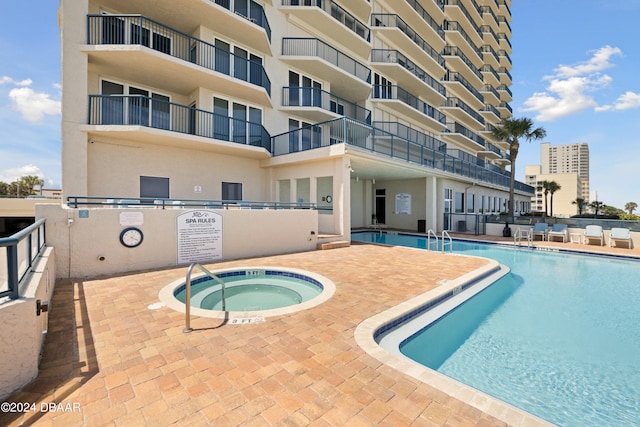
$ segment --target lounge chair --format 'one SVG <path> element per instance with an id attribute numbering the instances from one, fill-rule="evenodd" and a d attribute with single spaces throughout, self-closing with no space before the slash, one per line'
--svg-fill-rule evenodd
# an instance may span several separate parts
<path id="1" fill-rule="evenodd" d="M 543 222 L 540 222 L 535 224 L 531 232 L 531 237 L 534 241 L 536 236 L 540 236 L 543 241 L 547 239 L 548 227 L 547 223 Z"/>
<path id="2" fill-rule="evenodd" d="M 633 245 L 633 241 L 632 241 L 629 229 L 625 228 L 612 228 L 609 238 L 609 246 L 612 247 L 614 246 L 617 247 L 619 242 L 626 242 L 628 248 L 631 249 Z"/>
<path id="3" fill-rule="evenodd" d="M 552 225 L 552 230 L 548 232 L 547 237 L 548 241 L 552 241 L 556 238 L 561 238 L 563 243 L 567 243 L 568 229 L 567 224 L 559 224 L 557 223 Z"/>
<path id="4" fill-rule="evenodd" d="M 599 240 L 602 247 L 604 243 L 604 236 L 603 231 L 601 226 L 597 225 L 587 225 L 585 229 L 584 236 L 584 243 L 589 244 L 591 240 Z"/>

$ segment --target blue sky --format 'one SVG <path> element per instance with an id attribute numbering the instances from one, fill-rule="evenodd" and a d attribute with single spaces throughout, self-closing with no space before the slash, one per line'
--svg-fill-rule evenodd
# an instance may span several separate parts
<path id="1" fill-rule="evenodd" d="M 548 132 L 545 140 L 554 145 L 588 142 L 590 150 L 591 188 L 605 204 L 623 208 L 629 200 L 640 204 L 640 192 L 636 167 L 640 169 L 640 48 L 640 27 L 636 24 L 640 11 L 640 0 L 513 0 L 512 8 L 513 84 L 513 100 L 510 104 L 516 117 L 530 117 Z M 10 182 L 26 174 L 39 175 L 51 188 L 61 185 L 60 143 L 60 51 L 57 18 L 58 1 L 51 0 L 11 1 L 4 8 L 6 17 L 0 29 L 0 181 Z M 516 166 L 516 177 L 523 181 L 525 165 L 540 164 L 539 142 L 522 143 Z M 24 22 L 28 22 L 37 31 L 24 31 Z"/>

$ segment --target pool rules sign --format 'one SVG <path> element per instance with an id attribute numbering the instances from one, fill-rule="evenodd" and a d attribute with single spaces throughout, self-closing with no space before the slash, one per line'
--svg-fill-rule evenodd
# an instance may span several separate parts
<path id="1" fill-rule="evenodd" d="M 223 239 L 222 216 L 212 211 L 202 210 L 184 212 L 176 217 L 177 225 L 177 264 L 186 264 L 196 262 L 206 262 L 222 259 L 222 247 Z"/>

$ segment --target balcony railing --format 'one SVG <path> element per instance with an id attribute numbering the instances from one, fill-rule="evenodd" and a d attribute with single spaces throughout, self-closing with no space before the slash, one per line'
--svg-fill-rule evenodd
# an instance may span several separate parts
<path id="1" fill-rule="evenodd" d="M 281 155 L 338 144 L 345 144 L 399 160 L 421 165 L 429 169 L 449 172 L 468 179 L 508 188 L 510 184 L 510 176 L 506 173 L 499 172 L 488 166 L 495 166 L 490 164 L 486 167 L 448 155 L 445 151 L 436 150 L 409 140 L 391 132 L 346 118 L 341 118 L 301 128 L 272 137 L 273 155 Z M 516 181 L 516 189 L 534 195 L 534 188 Z"/>
<path id="2" fill-rule="evenodd" d="M 483 117 L 479 113 L 464 102 L 460 99 L 456 97 L 449 97 L 442 106 L 443 107 L 460 108 L 466 113 L 474 119 L 484 125 L 485 121 Z"/>
<path id="3" fill-rule="evenodd" d="M 480 101 L 484 104 L 484 99 L 483 95 L 464 78 L 461 73 L 453 72 L 447 72 L 442 81 L 449 82 L 458 82 L 463 86 L 473 95 Z"/>
<path id="4" fill-rule="evenodd" d="M 295 106 L 308 107 L 316 107 L 360 121 L 370 124 L 371 120 L 371 111 L 367 109 L 324 90 L 312 87 L 301 87 L 295 86 L 293 87 L 284 87 L 282 100 L 285 107 Z"/>
<path id="5" fill-rule="evenodd" d="M 446 152 L 447 148 L 447 144 L 444 142 L 430 135 L 424 133 L 398 122 L 387 122 L 377 121 L 373 123 L 373 127 L 380 129 L 412 142 L 426 147 L 436 151 Z"/>
<path id="6" fill-rule="evenodd" d="M 373 85 L 373 99 L 384 99 L 399 100 L 427 116 L 442 124 L 446 124 L 446 116 L 434 107 L 421 100 L 417 97 L 397 85 Z"/>
<path id="7" fill-rule="evenodd" d="M 448 122 L 447 125 L 447 130 L 444 132 L 455 133 L 460 134 L 471 140 L 477 144 L 485 147 L 485 142 L 484 138 L 480 137 L 475 133 L 458 123 L 456 122 Z"/>
<path id="8" fill-rule="evenodd" d="M 271 29 L 265 14 L 264 9 L 261 5 L 253 0 L 244 0 L 240 1 L 236 0 L 209 0 L 225 8 L 261 27 L 265 30 L 269 41 L 271 41 Z"/>
<path id="9" fill-rule="evenodd" d="M 406 1 L 426 23 L 439 33 L 440 33 L 441 29 L 439 25 L 424 8 L 418 1 L 414 0 L 406 0 Z M 444 11 L 444 0 L 435 0 L 436 5 L 438 6 L 440 10 Z M 403 0 L 396 0 L 401 1 Z"/>
<path id="10" fill-rule="evenodd" d="M 445 59 L 427 42 L 420 36 L 401 18 L 395 14 L 371 14 L 371 20 L 372 26 L 379 27 L 393 27 L 397 28 L 401 31 L 428 55 L 441 66 L 445 67 Z M 444 39 L 444 31 L 439 27 L 438 33 Z"/>
<path id="11" fill-rule="evenodd" d="M 400 65 L 416 77 L 431 87 L 443 96 L 446 96 L 446 91 L 445 87 L 402 53 L 397 50 L 379 49 L 373 49 L 371 53 L 371 62 L 391 63 Z"/>
<path id="12" fill-rule="evenodd" d="M 88 125 L 140 126 L 226 141 L 247 145 L 262 147 L 271 151 L 270 136 L 261 124 L 238 119 L 150 97 L 135 95 L 89 95 Z"/>
<path id="13" fill-rule="evenodd" d="M 32 270 L 35 261 L 46 245 L 45 219 L 40 219 L 33 224 L 9 237 L 4 238 L 0 238 L 0 259 L 4 260 L 0 268 L 0 298 L 9 297 L 9 299 L 18 299 L 20 295 L 19 289 L 28 272 Z"/>
<path id="14" fill-rule="evenodd" d="M 354 16 L 332 0 L 282 0 L 282 5 L 285 6 L 317 7 L 321 9 L 331 16 L 360 37 L 366 41 L 370 41 L 370 31 L 368 27 Z"/>
<path id="15" fill-rule="evenodd" d="M 320 58 L 367 83 L 371 83 L 371 70 L 364 65 L 317 38 L 283 38 L 282 43 L 282 55 L 291 56 L 312 56 Z"/>
<path id="16" fill-rule="evenodd" d="M 463 61 L 470 71 L 471 71 L 481 80 L 483 80 L 483 77 L 480 71 L 464 53 L 459 47 L 453 46 L 445 46 L 443 52 L 443 56 L 454 56 L 459 58 Z"/>
<path id="17" fill-rule="evenodd" d="M 234 209 L 238 208 L 259 210 L 270 209 L 293 209 L 316 210 L 318 204 L 307 202 L 284 202 L 262 201 L 234 200 L 212 200 L 190 199 L 152 198 L 129 198 L 125 199 L 112 196 L 67 196 L 67 205 L 71 208 L 75 209 L 80 208 L 128 208 L 153 207 L 160 209 L 198 208 L 213 209 Z"/>
<path id="18" fill-rule="evenodd" d="M 88 15 L 88 38 L 87 43 L 91 45 L 141 45 L 171 56 L 264 88 L 270 96 L 271 83 L 262 64 L 232 53 L 140 15 Z"/>

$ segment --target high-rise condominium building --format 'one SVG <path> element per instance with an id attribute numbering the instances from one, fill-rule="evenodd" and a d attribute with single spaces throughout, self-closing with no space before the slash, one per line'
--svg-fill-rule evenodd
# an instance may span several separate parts
<path id="1" fill-rule="evenodd" d="M 554 174 L 577 173 L 582 184 L 581 190 L 582 198 L 587 201 L 589 200 L 589 149 L 587 143 L 581 143 L 552 146 L 547 142 L 541 144 L 540 156 L 541 160 L 541 174 Z"/>
<path id="2" fill-rule="evenodd" d="M 63 188 L 66 196 L 196 200 L 261 201 L 316 204 L 319 233 L 348 236 L 349 230 L 378 221 L 397 228 L 417 229 L 421 223 L 438 231 L 456 226 L 447 213 L 506 212 L 510 179 L 508 142 L 493 139 L 490 131 L 500 120 L 511 116 L 511 0 L 61 0 L 63 107 Z M 533 188 L 517 181 L 515 212 L 528 212 Z"/>

